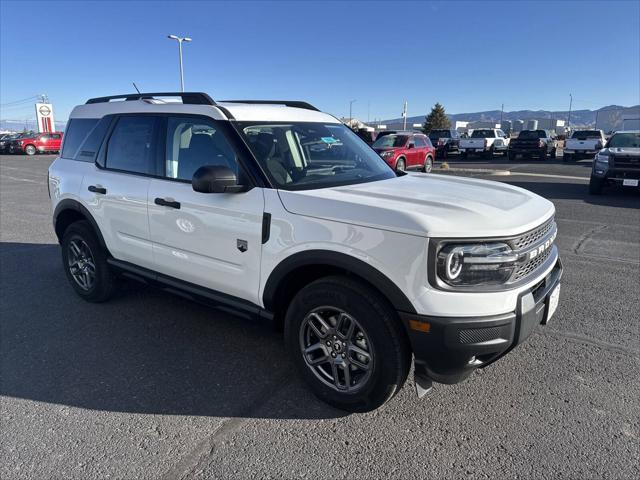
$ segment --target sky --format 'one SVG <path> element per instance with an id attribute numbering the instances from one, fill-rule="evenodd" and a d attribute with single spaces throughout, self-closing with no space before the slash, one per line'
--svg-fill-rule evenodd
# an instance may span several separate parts
<path id="1" fill-rule="evenodd" d="M 12 103 L 45 92 L 52 101 L 57 119 L 66 119 L 73 107 L 91 97 L 133 92 L 132 81 L 143 91 L 179 91 L 178 46 L 167 34 L 192 37 L 193 42 L 184 45 L 185 90 L 207 92 L 215 99 L 235 98 L 305 100 L 337 116 L 347 116 L 353 99 L 353 116 L 363 120 L 398 118 L 406 99 L 409 116 L 424 114 L 436 102 L 442 103 L 449 114 L 499 109 L 502 103 L 506 111 L 526 109 L 568 110 L 570 92 L 573 96 L 573 109 L 593 109 L 612 104 L 628 106 L 640 103 L 640 1 L 559 1 L 345 2 L 206 2 L 100 1 L 33 2 L 0 0 L 0 116 L 2 120 L 35 117 L 32 103 Z"/>

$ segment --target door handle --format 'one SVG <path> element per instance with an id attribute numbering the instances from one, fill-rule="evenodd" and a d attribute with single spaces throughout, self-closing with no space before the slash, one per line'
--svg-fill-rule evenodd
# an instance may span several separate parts
<path id="1" fill-rule="evenodd" d="M 169 201 L 162 198 L 155 198 L 154 202 L 156 205 L 165 206 L 176 209 L 180 209 L 182 207 L 181 206 L 180 202 L 174 201 Z"/>
<path id="2" fill-rule="evenodd" d="M 98 187 L 94 185 L 90 185 L 88 188 L 88 191 L 91 192 L 95 193 L 106 194 L 107 192 L 106 188 L 102 187 Z"/>

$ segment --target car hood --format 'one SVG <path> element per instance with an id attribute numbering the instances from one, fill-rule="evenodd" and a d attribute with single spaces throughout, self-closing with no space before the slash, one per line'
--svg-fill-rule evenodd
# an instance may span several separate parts
<path id="1" fill-rule="evenodd" d="M 551 202 L 527 190 L 502 183 L 468 178 L 439 175 L 409 174 L 401 177 L 380 181 L 353 185 L 302 191 L 278 191 L 285 210 L 295 214 L 426 237 L 490 237 L 515 235 L 531 230 L 553 216 L 555 209 Z"/>

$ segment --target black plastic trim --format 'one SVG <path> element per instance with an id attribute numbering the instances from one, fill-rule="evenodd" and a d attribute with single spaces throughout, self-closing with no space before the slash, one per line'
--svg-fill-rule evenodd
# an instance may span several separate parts
<path id="1" fill-rule="evenodd" d="M 307 102 L 301 101 L 277 100 L 220 100 L 221 103 L 235 103 L 248 104 L 271 105 L 281 105 L 290 107 L 299 108 L 316 111 L 320 111 L 319 109 L 312 105 Z"/>
<path id="2" fill-rule="evenodd" d="M 101 247 L 108 251 L 106 244 L 97 223 L 87 208 L 83 206 L 80 202 L 70 199 L 64 199 L 58 203 L 54 211 L 53 220 L 54 231 L 56 231 L 56 226 L 58 218 L 63 211 L 68 210 L 73 210 L 78 212 L 83 215 L 92 226 L 98 238 Z M 62 240 L 59 236 L 57 240 L 61 241 Z"/>
<path id="3" fill-rule="evenodd" d="M 155 97 L 180 97 L 183 104 L 216 105 L 216 103 L 208 94 L 201 92 L 155 92 L 153 93 L 140 93 L 124 94 L 111 96 L 97 97 L 87 100 L 86 104 L 106 103 L 112 100 L 123 99 L 126 101 L 131 101 L 147 99 L 152 99 Z"/>
<path id="4" fill-rule="evenodd" d="M 291 272 L 301 267 L 316 265 L 323 266 L 331 266 L 343 269 L 364 279 L 381 292 L 389 300 L 396 310 L 415 314 L 415 309 L 410 301 L 397 285 L 382 273 L 362 260 L 342 253 L 324 250 L 310 250 L 297 253 L 282 261 L 271 273 L 265 285 L 263 296 L 263 301 L 266 309 L 272 311 L 276 302 L 276 293 L 283 279 Z"/>
<path id="5" fill-rule="evenodd" d="M 263 213 L 262 226 L 262 244 L 266 244 L 269 240 L 270 238 L 271 218 L 271 214 L 266 212 Z"/>

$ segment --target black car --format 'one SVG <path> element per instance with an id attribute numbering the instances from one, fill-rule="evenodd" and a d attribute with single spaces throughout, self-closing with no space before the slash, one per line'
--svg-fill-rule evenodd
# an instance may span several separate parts
<path id="1" fill-rule="evenodd" d="M 518 155 L 538 157 L 543 161 L 550 157 L 555 159 L 557 148 L 557 140 L 555 135 L 548 131 L 539 129 L 540 130 L 524 130 L 519 133 L 518 137 L 511 140 L 509 144 L 508 153 L 508 157 L 510 161 L 515 160 Z"/>
<path id="2" fill-rule="evenodd" d="M 9 151 L 9 146 L 11 142 L 15 139 L 19 137 L 19 134 L 4 134 L 0 136 L 0 153 L 5 153 Z"/>
<path id="3" fill-rule="evenodd" d="M 596 154 L 592 167 L 589 188 L 590 194 L 600 194 L 606 185 L 618 185 L 638 189 L 640 184 L 640 130 L 624 131 L 617 132 L 609 139 L 604 148 Z"/>
<path id="4" fill-rule="evenodd" d="M 446 158 L 450 152 L 458 152 L 459 150 L 460 135 L 456 129 L 433 129 L 428 135 L 431 142 L 436 149 L 438 158 Z"/>

